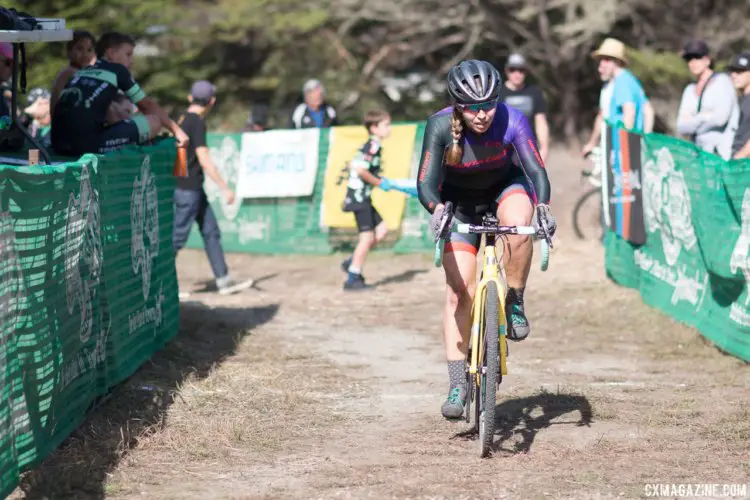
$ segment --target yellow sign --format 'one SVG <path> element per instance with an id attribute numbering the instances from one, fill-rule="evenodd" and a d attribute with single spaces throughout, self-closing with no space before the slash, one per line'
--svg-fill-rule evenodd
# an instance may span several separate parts
<path id="1" fill-rule="evenodd" d="M 365 127 L 361 126 L 338 126 L 330 129 L 329 142 L 323 198 L 323 226 L 337 228 L 356 228 L 354 213 L 342 211 L 342 203 L 346 195 L 348 174 L 342 172 L 369 138 Z M 382 143 L 381 176 L 393 179 L 410 178 L 417 124 L 405 124 L 403 125 L 393 125 L 391 135 Z M 398 229 L 401 223 L 408 195 L 395 190 L 385 192 L 377 188 L 372 193 L 372 204 L 378 211 L 390 230 Z M 343 179 L 340 184 L 336 184 L 343 174 Z"/>

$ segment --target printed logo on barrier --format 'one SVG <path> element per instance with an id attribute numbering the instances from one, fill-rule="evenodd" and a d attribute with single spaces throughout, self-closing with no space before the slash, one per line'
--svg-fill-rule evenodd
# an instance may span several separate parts
<path id="1" fill-rule="evenodd" d="M 740 234 L 730 258 L 730 271 L 733 273 L 741 272 L 745 279 L 746 283 L 750 283 L 750 188 L 747 188 L 744 193 L 740 221 Z M 748 307 L 750 303 L 750 291 L 746 291 L 746 296 L 743 303 L 737 302 L 733 303 L 730 310 L 730 318 L 734 321 L 744 326 L 750 326 L 750 311 Z"/>
<path id="2" fill-rule="evenodd" d="M 8 347 L 14 336 L 21 313 L 21 308 L 26 296 L 25 285 L 20 261 L 15 248 L 15 234 L 11 214 L 3 211 L 0 215 L 0 396 L 8 393 L 8 403 L 7 407 L 11 409 L 10 415 L 0 417 L 0 442 L 5 441 L 6 437 L 10 435 L 18 436 L 28 431 L 30 427 L 28 412 L 24 391 L 13 387 L 6 393 L 6 387 L 14 381 L 9 375 Z M 15 440 L 11 440 L 9 446 L 15 448 Z"/>
<path id="3" fill-rule="evenodd" d="M 238 182 L 240 166 L 240 151 L 236 141 L 230 137 L 224 137 L 219 147 L 209 147 L 211 157 L 220 173 L 230 189 L 235 190 Z M 223 214 L 227 219 L 232 220 L 236 217 L 239 211 L 242 201 L 240 197 L 235 197 L 234 201 L 231 205 L 227 204 L 224 195 L 216 183 L 211 178 L 206 178 L 205 187 L 207 197 L 210 202 L 219 201 Z"/>
<path id="4" fill-rule="evenodd" d="M 150 156 L 146 155 L 141 167 L 140 176 L 134 179 L 130 210 L 132 236 L 131 245 L 131 257 L 133 273 L 137 275 L 140 271 L 142 278 L 142 291 L 144 299 L 148 299 L 151 283 L 153 262 L 159 252 L 159 229 L 158 196 L 156 185 L 156 179 L 150 168 Z"/>
<path id="5" fill-rule="evenodd" d="M 1 329 L 0 343 L 4 344 L 7 340 L 6 332 L 12 335 L 21 312 L 21 306 L 25 298 L 25 289 L 22 270 L 15 246 L 15 234 L 11 214 L 7 212 L 0 212 L 0 324 Z M 0 368 L 5 366 L 4 350 L 0 346 Z M 5 374 L 5 370 L 0 369 L 0 389 L 4 386 L 2 378 Z"/>
<path id="6" fill-rule="evenodd" d="M 643 166 L 643 192 L 644 216 L 648 233 L 660 232 L 664 254 L 668 265 L 672 266 L 676 264 L 682 249 L 691 250 L 696 246 L 697 240 L 691 221 L 692 210 L 688 189 L 682 173 L 675 170 L 674 160 L 670 151 L 666 148 L 662 148 L 655 152 L 656 161 L 651 159 Z"/>
<path id="7" fill-rule="evenodd" d="M 636 265 L 657 279 L 673 287 L 671 304 L 675 305 L 683 300 L 694 306 L 696 310 L 701 307 L 708 289 L 708 274 L 698 269 L 689 269 L 688 265 L 678 263 L 680 255 L 683 251 L 689 251 L 697 246 L 697 240 L 692 224 L 692 210 L 688 189 L 682 173 L 675 170 L 674 160 L 670 151 L 666 148 L 660 148 L 643 166 L 643 206 L 646 229 L 649 233 L 659 232 L 664 254 L 665 264 L 642 249 L 636 250 L 634 256 Z"/>
<path id="8" fill-rule="evenodd" d="M 88 166 L 82 167 L 79 194 L 69 193 L 65 231 L 65 271 L 67 304 L 69 313 L 72 314 L 77 306 L 80 310 L 80 339 L 82 343 L 87 342 L 91 335 L 94 323 L 94 301 L 98 294 L 102 268 L 103 251 L 101 243 L 100 216 L 100 208 L 97 190 L 92 187 Z"/>

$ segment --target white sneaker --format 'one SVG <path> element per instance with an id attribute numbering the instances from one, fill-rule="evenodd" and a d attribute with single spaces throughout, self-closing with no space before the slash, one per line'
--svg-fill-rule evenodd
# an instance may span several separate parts
<path id="1" fill-rule="evenodd" d="M 248 279 L 240 281 L 236 281 L 228 277 L 224 277 L 226 278 L 217 279 L 216 282 L 219 294 L 223 295 L 227 295 L 237 293 L 248 289 L 252 287 L 254 283 L 254 279 Z"/>

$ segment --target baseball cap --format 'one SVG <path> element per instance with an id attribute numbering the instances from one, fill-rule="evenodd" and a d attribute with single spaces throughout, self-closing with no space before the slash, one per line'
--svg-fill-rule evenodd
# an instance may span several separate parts
<path id="1" fill-rule="evenodd" d="M 691 40 L 685 44 L 681 55 L 684 59 L 690 56 L 694 56 L 701 57 L 708 56 L 710 52 L 708 45 L 702 40 Z"/>
<path id="2" fill-rule="evenodd" d="M 509 57 L 506 63 L 506 68 L 526 68 L 526 60 L 521 54 L 517 53 L 512 53 Z"/>
<path id="3" fill-rule="evenodd" d="M 734 56 L 728 67 L 729 70 L 739 72 L 750 71 L 750 52 L 744 52 L 746 53 L 741 53 Z"/>
<path id="4" fill-rule="evenodd" d="M 191 95 L 195 100 L 208 101 L 215 96 L 216 92 L 216 88 L 213 84 L 206 80 L 200 80 L 195 82 L 194 82 L 191 88 Z"/>
<path id="5" fill-rule="evenodd" d="M 0 55 L 2 55 L 5 59 L 9 60 L 13 60 L 13 48 L 12 44 L 3 42 L 4 43 L 0 43 Z"/>

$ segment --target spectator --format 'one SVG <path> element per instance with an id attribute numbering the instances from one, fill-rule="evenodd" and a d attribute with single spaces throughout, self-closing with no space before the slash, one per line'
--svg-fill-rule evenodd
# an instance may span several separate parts
<path id="1" fill-rule="evenodd" d="M 53 111 L 51 136 L 53 148 L 57 154 L 76 156 L 87 153 L 102 153 L 117 150 L 129 144 L 139 144 L 154 138 L 164 127 L 173 133 L 179 147 L 186 147 L 188 138 L 182 130 L 152 98 L 148 97 L 131 75 L 130 70 L 135 43 L 131 37 L 120 33 L 112 32 L 102 35 L 97 45 L 97 61 L 91 66 L 78 71 L 63 90 Z M 118 94 L 120 90 L 144 113 L 108 126 L 106 122 L 108 109 Z"/>
<path id="2" fill-rule="evenodd" d="M 525 58 L 521 54 L 515 53 L 510 55 L 505 66 L 506 82 L 500 90 L 500 99 L 523 113 L 531 125 L 534 134 L 537 140 L 541 157 L 545 162 L 549 149 L 549 130 L 547 118 L 547 104 L 541 91 L 537 85 L 526 85 L 527 67 Z"/>
<path id="3" fill-rule="evenodd" d="M 677 119 L 677 129 L 679 134 L 686 136 L 701 149 L 718 155 L 727 160 L 731 157 L 732 144 L 739 119 L 739 108 L 733 83 L 728 75 L 713 72 L 713 63 L 708 45 L 703 40 L 693 40 L 686 44 L 682 52 L 682 56 L 696 81 L 687 85 L 683 92 Z"/>
<path id="4" fill-rule="evenodd" d="M 4 83 L 12 79 L 13 63 L 13 47 L 11 43 L 0 43 L 0 84 Z M 5 116 L 10 116 L 11 110 L 4 90 L 0 97 L 0 117 Z"/>
<path id="5" fill-rule="evenodd" d="M 267 105 L 258 103 L 254 105 L 252 108 L 243 131 L 261 131 L 268 130 L 267 123 L 268 121 L 269 109 Z"/>
<path id="6" fill-rule="evenodd" d="M 94 36 L 89 31 L 74 31 L 73 37 L 67 44 L 67 48 L 69 64 L 59 72 L 52 84 L 50 103 L 50 109 L 53 110 L 59 98 L 60 94 L 70 80 L 77 71 L 87 66 L 93 65 L 96 61 L 96 55 L 94 50 L 96 43 Z"/>
<path id="7" fill-rule="evenodd" d="M 732 79 L 735 86 L 742 94 L 740 102 L 740 117 L 732 148 L 732 158 L 738 159 L 750 158 L 750 52 L 745 52 L 735 56 L 728 67 Z"/>
<path id="8" fill-rule="evenodd" d="M 607 38 L 596 51 L 592 52 L 592 57 L 599 61 L 598 70 L 600 77 L 604 84 L 600 93 L 599 104 L 599 109 L 589 141 L 582 148 L 583 155 L 588 156 L 599 143 L 603 121 L 608 120 L 614 123 L 621 122 L 626 129 L 648 132 L 652 132 L 654 117 L 653 108 L 647 99 L 644 91 L 638 79 L 626 68 L 628 61 L 625 46 L 621 41 L 613 38 Z"/>
<path id="9" fill-rule="evenodd" d="M 49 134 L 51 127 L 50 102 L 50 92 L 45 89 L 35 88 L 29 92 L 27 99 L 28 106 L 24 109 L 24 113 L 28 115 L 31 119 L 31 123 L 28 131 L 33 138 L 44 147 L 48 147 L 50 140 Z"/>
<path id="10" fill-rule="evenodd" d="M 325 90 L 322 84 L 319 80 L 311 79 L 306 82 L 303 87 L 304 102 L 298 105 L 293 112 L 291 118 L 291 128 L 299 129 L 306 128 L 324 128 L 337 125 L 337 114 L 334 108 L 325 102 Z"/>
<path id="11" fill-rule="evenodd" d="M 385 110 L 371 110 L 364 115 L 364 126 L 368 131 L 369 137 L 349 165 L 349 178 L 346 195 L 342 208 L 346 211 L 354 214 L 359 236 L 357 245 L 352 256 L 344 260 L 341 265 L 343 270 L 347 273 L 347 279 L 343 286 L 344 290 L 363 290 L 366 286 L 362 271 L 367 256 L 375 244 L 381 243 L 388 234 L 387 225 L 373 205 L 371 196 L 375 186 L 387 192 L 391 187 L 390 181 L 381 175 L 382 142 L 391 134 L 391 117 Z"/>
<path id="12" fill-rule="evenodd" d="M 235 281 L 230 277 L 220 241 L 220 231 L 218 223 L 203 188 L 204 172 L 220 187 L 228 204 L 233 203 L 235 196 L 219 173 L 211 158 L 207 144 L 207 134 L 205 117 L 216 103 L 215 86 L 203 79 L 194 83 L 188 97 L 189 105 L 186 111 L 178 120 L 189 137 L 189 144 L 187 150 L 187 177 L 178 177 L 174 197 L 175 207 L 173 237 L 173 246 L 175 253 L 184 247 L 194 222 L 198 223 L 204 242 L 205 250 L 214 275 L 217 288 L 220 294 L 231 294 L 250 288 L 253 284 L 253 280 Z M 186 297 L 188 293 L 181 293 L 180 297 Z"/>

